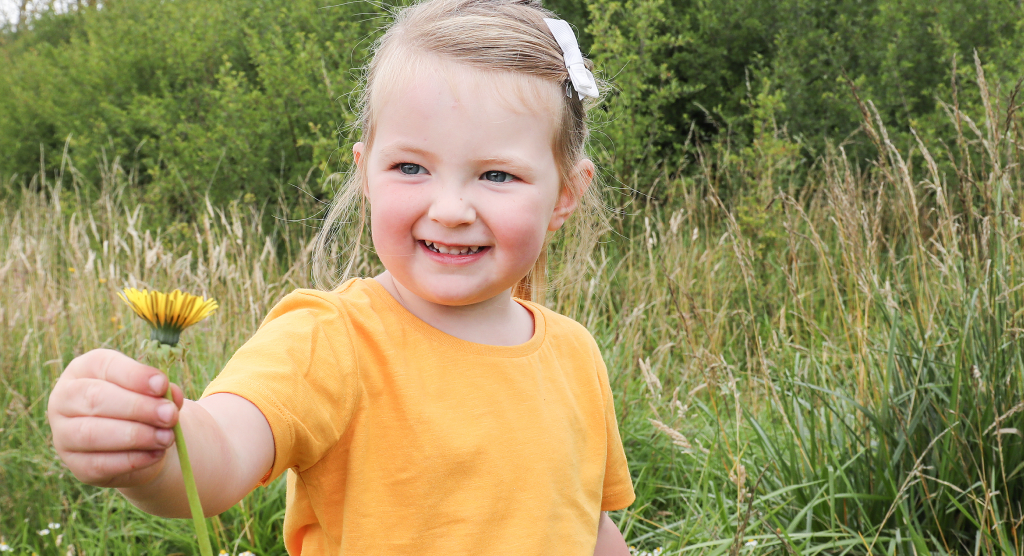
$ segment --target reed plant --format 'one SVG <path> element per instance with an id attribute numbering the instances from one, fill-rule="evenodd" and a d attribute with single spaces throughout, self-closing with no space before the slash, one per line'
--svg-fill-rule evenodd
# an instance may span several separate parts
<path id="1" fill-rule="evenodd" d="M 550 306 L 581 321 L 597 338 L 608 364 L 638 501 L 613 516 L 635 549 L 673 554 L 1020 554 L 1024 549 L 1024 189 L 1019 147 L 1024 141 L 1015 90 L 996 90 L 977 63 L 975 84 L 985 111 L 968 114 L 952 97 L 944 107 L 958 134 L 949 140 L 896 145 L 870 101 L 857 101 L 864 117 L 862 133 L 875 146 L 877 159 L 857 161 L 838 145 L 811 165 L 768 111 L 751 146 L 691 145 L 689 163 L 664 167 L 661 190 L 674 192 L 671 199 L 611 198 L 621 209 L 584 270 L 556 269 L 568 277 L 549 294 Z M 183 379 L 186 395 L 195 397 L 286 291 L 311 285 L 309 257 L 319 203 L 293 204 L 254 198 L 219 207 L 208 204 L 198 222 L 158 230 L 146 227 L 146 208 L 132 197 L 134 173 L 115 160 L 103 168 L 100 197 L 81 199 L 81 175 L 68 158 L 59 172 L 6 182 L 0 215 L 0 536 L 18 554 L 161 554 L 190 552 L 189 523 L 145 516 L 111 491 L 80 485 L 64 471 L 51 447 L 43 409 L 52 383 L 74 355 L 101 345 L 137 355 L 144 330 L 114 296 L 122 287 L 181 288 L 218 299 L 222 308 L 185 338 L 191 375 Z M 216 546 L 230 553 L 282 554 L 283 485 L 279 480 L 212 521 Z M 356 274 L 371 275 L 380 268 L 368 250 L 358 261 Z M 628 183 L 635 190 L 648 191 L 652 185 Z"/>

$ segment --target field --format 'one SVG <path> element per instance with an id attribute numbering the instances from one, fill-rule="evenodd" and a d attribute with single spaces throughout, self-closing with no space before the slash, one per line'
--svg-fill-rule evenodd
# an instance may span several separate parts
<path id="1" fill-rule="evenodd" d="M 767 119 L 750 147 L 694 146 L 688 166 L 661 177 L 671 199 L 650 199 L 648 184 L 627 184 L 633 194 L 609 193 L 611 227 L 582 269 L 560 269 L 547 303 L 585 324 L 598 339 L 610 370 L 622 432 L 638 498 L 631 508 L 612 514 L 631 546 L 664 554 L 1020 554 L 1024 548 L 1024 171 L 1020 169 L 1022 132 L 1015 107 L 990 94 L 979 66 L 976 80 L 986 111 L 971 117 L 953 104 L 946 108 L 959 134 L 948 143 L 893 145 L 869 102 L 863 104 L 864 132 L 877 148 L 876 160 L 852 160 L 838 146 L 806 168 L 794 144 Z M 131 193 L 136 173 L 116 160 L 101 165 L 101 196 L 83 197 L 81 174 L 67 158 L 58 173 L 38 173 L 24 189 L 7 179 L 0 216 L 0 534 L 13 554 L 191 554 L 191 523 L 147 517 L 114 492 L 80 485 L 65 471 L 52 449 L 45 412 L 49 389 L 73 356 L 102 345 L 134 355 L 147 330 L 114 295 L 124 286 L 186 289 L 218 298 L 220 311 L 184 335 L 191 372 L 183 380 L 187 396 L 196 396 L 284 293 L 309 284 L 310 246 L 320 206 L 253 198 L 207 209 L 198 223 L 148 231 L 146 210 Z M 217 547 L 231 553 L 279 554 L 285 485 L 280 480 L 212 521 Z M 355 273 L 370 276 L 378 267 L 367 254 Z"/>

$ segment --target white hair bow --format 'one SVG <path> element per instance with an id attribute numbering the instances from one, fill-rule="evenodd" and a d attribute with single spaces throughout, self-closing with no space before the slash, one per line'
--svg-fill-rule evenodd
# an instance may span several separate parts
<path id="1" fill-rule="evenodd" d="M 564 61 L 573 87 L 577 92 L 580 100 L 585 96 L 596 98 L 600 96 L 594 75 L 586 68 L 583 57 L 573 30 L 566 21 L 557 19 L 543 18 L 563 52 Z M 572 96 L 568 90 L 566 96 Z"/>

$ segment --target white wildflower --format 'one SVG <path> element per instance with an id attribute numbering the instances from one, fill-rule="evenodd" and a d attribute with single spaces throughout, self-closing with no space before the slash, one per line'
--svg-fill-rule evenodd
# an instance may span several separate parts
<path id="1" fill-rule="evenodd" d="M 12 548 L 4 541 L 0 541 L 0 552 L 13 552 L 13 548 Z"/>
<path id="2" fill-rule="evenodd" d="M 59 524 L 61 523 L 52 522 L 48 523 L 48 528 L 52 530 L 60 529 L 61 525 Z"/>
<path id="3" fill-rule="evenodd" d="M 753 539 L 747 541 L 744 546 L 747 547 L 755 547 L 758 545 L 758 541 Z"/>
<path id="4" fill-rule="evenodd" d="M 649 551 L 640 550 L 633 546 L 629 546 L 629 551 L 631 556 L 660 556 L 663 551 L 662 547 L 655 548 L 653 552 Z"/>
<path id="5" fill-rule="evenodd" d="M 40 536 L 46 536 L 50 534 L 50 529 L 46 528 L 45 528 L 38 531 L 37 530 L 37 534 Z"/>

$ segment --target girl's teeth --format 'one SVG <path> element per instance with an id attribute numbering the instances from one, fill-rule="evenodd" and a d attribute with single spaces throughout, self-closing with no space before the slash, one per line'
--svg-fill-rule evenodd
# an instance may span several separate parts
<path id="1" fill-rule="evenodd" d="M 455 254 L 459 255 L 472 254 L 478 253 L 481 248 L 480 246 L 475 246 L 451 247 L 429 241 L 425 241 L 427 247 L 436 252 L 444 254 Z"/>

